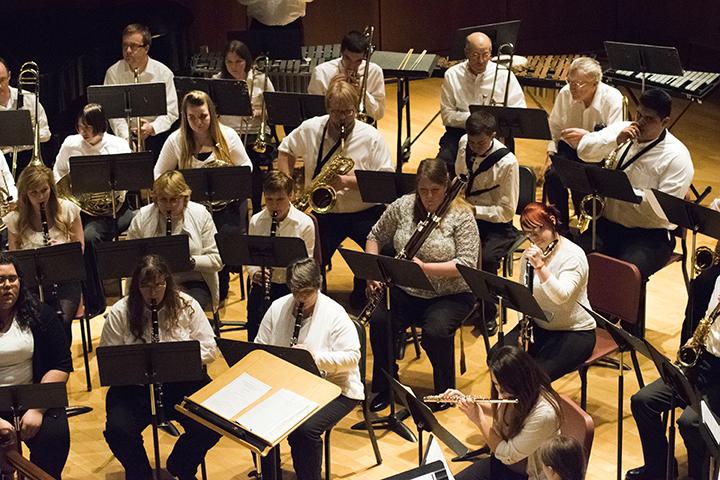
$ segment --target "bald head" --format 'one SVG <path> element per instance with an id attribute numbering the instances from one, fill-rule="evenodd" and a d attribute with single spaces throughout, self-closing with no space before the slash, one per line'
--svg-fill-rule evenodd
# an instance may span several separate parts
<path id="1" fill-rule="evenodd" d="M 466 37 L 466 42 L 465 47 L 466 51 L 469 49 L 478 50 L 487 49 L 492 50 L 492 43 L 489 37 L 485 34 L 481 32 L 474 32 Z"/>
<path id="2" fill-rule="evenodd" d="M 484 73 L 491 56 L 492 47 L 492 43 L 489 37 L 485 34 L 481 32 L 474 32 L 466 37 L 465 54 L 468 61 L 468 67 L 474 74 L 478 75 Z"/>

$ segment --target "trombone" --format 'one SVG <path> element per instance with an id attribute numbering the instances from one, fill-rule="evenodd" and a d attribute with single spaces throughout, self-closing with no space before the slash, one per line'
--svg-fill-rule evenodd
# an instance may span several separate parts
<path id="1" fill-rule="evenodd" d="M 22 64 L 18 78 L 18 96 L 22 95 L 23 90 L 31 91 L 33 93 L 35 102 L 34 108 L 33 119 L 34 143 L 30 163 L 30 165 L 42 165 L 43 163 L 40 148 L 40 132 L 39 115 L 40 81 L 40 74 L 38 64 L 32 61 L 29 61 Z M 12 171 L 14 177 L 17 169 L 17 146 L 13 150 L 13 160 Z"/>
<path id="2" fill-rule="evenodd" d="M 509 56 L 508 64 L 505 68 L 507 69 L 507 76 L 503 101 L 501 106 L 506 107 L 508 102 L 510 77 L 511 76 L 514 53 L 514 45 L 509 42 L 499 46 L 497 52 L 497 58 L 496 67 L 493 79 L 490 97 L 488 105 L 493 106 L 498 104 L 494 99 L 494 95 L 497 82 L 498 72 L 501 67 L 500 58 L 503 53 L 503 50 L 506 49 L 510 52 L 504 54 Z"/>
<path id="3" fill-rule="evenodd" d="M 256 79 L 260 74 L 264 75 L 262 91 L 261 116 L 261 122 L 258 133 L 253 144 L 252 148 L 256 153 L 263 154 L 267 152 L 270 143 L 266 131 L 267 127 L 266 114 L 266 107 L 264 95 L 267 90 L 268 80 L 268 72 L 270 64 L 269 56 L 261 55 L 256 58 L 253 63 L 251 69 L 253 73 L 253 77 L 249 89 L 250 99 L 252 100 Z M 251 120 L 247 120 L 245 134 L 245 141 L 242 143 L 246 144 L 249 131 L 247 128 Z"/>
<path id="4" fill-rule="evenodd" d="M 373 44 L 374 30 L 374 26 L 366 26 L 362 34 L 368 39 L 368 45 L 365 54 L 365 62 L 363 76 L 359 93 L 359 99 L 357 119 L 363 123 L 372 124 L 374 123 L 374 119 L 367 114 L 365 100 L 369 70 L 370 60 L 375 48 Z"/>

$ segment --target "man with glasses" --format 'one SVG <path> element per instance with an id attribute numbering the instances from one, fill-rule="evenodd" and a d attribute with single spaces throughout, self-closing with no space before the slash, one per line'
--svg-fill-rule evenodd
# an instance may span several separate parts
<path id="1" fill-rule="evenodd" d="M 481 32 L 475 32 L 466 37 L 465 54 L 467 60 L 448 69 L 445 74 L 441 92 L 441 116 L 447 132 L 440 139 L 440 149 L 437 157 L 444 159 L 452 178 L 455 172 L 454 168 L 458 150 L 458 143 L 464 132 L 465 123 L 470 115 L 469 105 L 503 105 L 506 94 L 506 86 L 510 75 L 509 87 L 507 94 L 507 107 L 526 108 L 523 92 L 515 76 L 505 69 L 498 69 L 498 65 L 491 61 L 492 51 L 492 43 L 489 37 Z"/>
<path id="2" fill-rule="evenodd" d="M 149 57 L 148 54 L 152 39 L 150 31 L 146 26 L 139 24 L 130 24 L 122 31 L 122 49 L 123 59 L 110 66 L 105 74 L 104 85 L 112 85 L 136 83 L 136 74 L 138 83 L 164 83 L 166 92 L 167 114 L 155 117 L 141 118 L 140 135 L 145 139 L 146 149 L 153 152 L 157 156 L 171 128 L 178 117 L 178 100 L 173 78 L 173 72 L 162 63 Z M 128 141 L 130 135 L 127 124 L 125 119 L 110 119 L 110 124 L 114 134 Z"/>
<path id="3" fill-rule="evenodd" d="M 623 120 L 622 111 L 623 97 L 619 90 L 601 82 L 602 72 L 600 64 L 594 59 L 587 57 L 579 57 L 571 63 L 566 84 L 559 92 L 549 118 L 549 123 L 552 139 L 548 144 L 548 155 L 544 169 L 544 191 L 549 203 L 554 204 L 560 213 L 559 231 L 567 236 L 569 220 L 568 194 L 550 160 L 550 156 L 557 153 L 567 158 L 578 160 L 576 152 L 578 144 L 585 134 L 602 129 L 607 126 Z M 576 215 L 579 211 L 579 204 L 583 196 L 580 192 L 572 194 Z"/>
<path id="4" fill-rule="evenodd" d="M 330 84 L 325 101 L 328 115 L 308 119 L 284 139 L 279 147 L 278 169 L 289 176 L 293 176 L 296 160 L 302 156 L 304 167 L 304 189 L 308 188 L 323 167 L 334 155 L 341 154 L 352 159 L 355 167 L 346 174 L 337 176 L 330 183 L 337 193 L 337 199 L 333 208 L 317 215 L 324 264 L 328 263 L 341 242 L 349 237 L 360 246 L 364 245 L 369 232 L 384 210 L 384 206 L 362 202 L 354 170 L 394 171 L 388 147 L 382 135 L 374 128 L 355 119 L 359 93 L 350 83 L 339 80 Z M 350 300 L 352 308 L 360 308 L 365 300 L 365 284 L 356 278 Z M 345 133 L 344 151 L 341 152 L 341 130 L 343 126 Z"/>

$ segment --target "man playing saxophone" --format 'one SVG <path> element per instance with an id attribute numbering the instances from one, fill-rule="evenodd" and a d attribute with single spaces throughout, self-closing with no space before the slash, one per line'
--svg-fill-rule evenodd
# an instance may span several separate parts
<path id="1" fill-rule="evenodd" d="M 323 263 L 327 264 L 342 241 L 349 237 L 359 245 L 364 245 L 369 231 L 382 214 L 383 206 L 364 203 L 360 196 L 354 170 L 393 171 L 393 165 L 388 147 L 382 135 L 374 128 L 355 119 L 358 97 L 357 90 L 350 84 L 344 81 L 331 82 L 325 101 L 328 115 L 308 119 L 284 139 L 279 147 L 278 169 L 287 175 L 292 176 L 297 158 L 302 157 L 304 161 L 305 190 L 309 187 L 324 166 L 331 168 L 337 155 L 352 159 L 354 166 L 345 174 L 332 175 L 330 182 L 337 195 L 335 205 L 317 215 L 321 242 Z M 350 300 L 352 307 L 360 308 L 365 300 L 365 284 L 356 279 Z M 341 131 L 345 129 L 344 153 L 341 147 Z"/>

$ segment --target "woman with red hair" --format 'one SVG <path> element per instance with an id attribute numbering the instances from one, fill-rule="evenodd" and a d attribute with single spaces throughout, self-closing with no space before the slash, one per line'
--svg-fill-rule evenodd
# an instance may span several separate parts
<path id="1" fill-rule="evenodd" d="M 531 340 L 528 344 L 528 352 L 553 381 L 578 368 L 592 353 L 595 343 L 595 321 L 579 304 L 589 305 L 587 294 L 588 264 L 584 251 L 572 241 L 558 234 L 558 211 L 552 206 L 531 202 L 523 210 L 520 221 L 523 232 L 532 243 L 522 255 L 520 278 L 525 279 L 528 265 L 533 268 L 533 279 L 532 292 L 548 321 L 533 320 Z M 520 334 L 519 327 L 515 327 L 506 337 L 505 344 L 518 344 Z"/>

